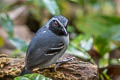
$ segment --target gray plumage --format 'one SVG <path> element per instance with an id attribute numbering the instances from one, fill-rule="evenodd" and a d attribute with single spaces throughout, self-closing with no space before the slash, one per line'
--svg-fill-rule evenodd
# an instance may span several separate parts
<path id="1" fill-rule="evenodd" d="M 52 64 L 56 63 L 56 62 L 65 52 L 69 43 L 69 37 L 68 33 L 64 34 L 62 34 L 66 32 L 66 28 L 68 21 L 65 17 L 61 16 L 56 16 L 52 18 L 47 22 L 47 24 L 38 30 L 36 34 L 33 38 L 27 50 L 26 58 L 25 62 L 25 66 L 22 72 L 21 71 L 21 75 L 23 75 L 27 73 L 31 73 L 34 68 L 39 67 L 41 69 L 45 68 Z M 52 29 L 55 28 L 52 26 L 59 27 L 58 25 L 51 24 L 53 20 L 55 20 L 59 23 L 61 28 L 60 28 L 61 31 L 64 30 L 63 33 L 59 31 L 56 31 L 60 29 Z M 62 28 L 64 29 L 61 29 Z"/>

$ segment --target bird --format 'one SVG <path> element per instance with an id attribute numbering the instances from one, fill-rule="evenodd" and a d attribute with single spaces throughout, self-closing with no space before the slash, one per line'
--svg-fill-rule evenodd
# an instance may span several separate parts
<path id="1" fill-rule="evenodd" d="M 69 44 L 69 32 L 68 34 L 67 29 L 68 20 L 67 18 L 61 15 L 57 15 L 59 16 L 55 16 L 50 19 L 46 24 L 37 31 L 35 35 L 32 39 L 27 49 L 25 61 L 25 65 L 20 74 L 20 76 L 24 75 L 25 74 L 31 74 L 33 69 L 38 67 L 39 69 L 43 69 L 48 67 L 49 65 L 54 64 L 55 64 L 60 57 L 64 54 Z"/>

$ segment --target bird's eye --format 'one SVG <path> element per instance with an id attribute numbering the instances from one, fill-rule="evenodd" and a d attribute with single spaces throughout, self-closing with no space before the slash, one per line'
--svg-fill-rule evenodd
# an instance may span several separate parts
<path id="1" fill-rule="evenodd" d="M 54 21 L 54 25 L 58 27 L 59 25 L 57 21 L 55 19 Z"/>

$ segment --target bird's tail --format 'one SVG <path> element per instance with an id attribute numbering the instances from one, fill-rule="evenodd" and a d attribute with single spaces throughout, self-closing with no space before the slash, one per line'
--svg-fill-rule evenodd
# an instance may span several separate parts
<path id="1" fill-rule="evenodd" d="M 29 70 L 24 67 L 21 72 L 19 76 L 23 76 L 24 74 L 28 74 L 32 73 L 32 70 Z"/>

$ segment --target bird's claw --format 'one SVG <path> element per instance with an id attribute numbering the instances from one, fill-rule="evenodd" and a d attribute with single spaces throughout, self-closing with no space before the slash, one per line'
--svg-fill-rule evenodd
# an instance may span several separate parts
<path id="1" fill-rule="evenodd" d="M 75 57 L 71 57 L 73 58 L 68 58 L 62 61 L 57 61 L 56 63 L 56 67 L 54 69 L 55 72 L 57 68 L 61 65 L 70 61 L 73 61 Z"/>

